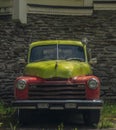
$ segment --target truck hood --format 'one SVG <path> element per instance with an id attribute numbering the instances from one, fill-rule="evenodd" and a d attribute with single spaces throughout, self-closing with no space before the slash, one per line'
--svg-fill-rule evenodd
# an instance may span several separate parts
<path id="1" fill-rule="evenodd" d="M 30 63 L 26 65 L 24 73 L 26 74 L 24 75 L 35 76 L 43 78 L 51 78 L 55 77 L 66 78 L 70 78 L 72 77 L 85 75 L 92 74 L 91 68 L 89 64 L 84 62 L 76 61 L 72 61 L 60 60 L 58 61 L 53 60 L 49 61 L 45 61 L 37 62 Z"/>

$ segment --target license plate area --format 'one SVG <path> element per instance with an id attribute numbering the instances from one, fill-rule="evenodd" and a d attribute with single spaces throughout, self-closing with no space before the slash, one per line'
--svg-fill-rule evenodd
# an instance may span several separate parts
<path id="1" fill-rule="evenodd" d="M 65 106 L 66 109 L 76 109 L 77 108 L 77 104 L 75 103 L 66 103 Z"/>
<path id="2" fill-rule="evenodd" d="M 37 108 L 40 109 L 48 109 L 49 108 L 49 104 L 47 103 L 39 103 L 38 105 L 37 103 Z"/>
<path id="3" fill-rule="evenodd" d="M 55 104 L 51 104 L 50 107 L 51 110 L 63 110 L 64 109 L 64 105 L 60 103 L 61 104 L 57 103 L 53 103 Z"/>

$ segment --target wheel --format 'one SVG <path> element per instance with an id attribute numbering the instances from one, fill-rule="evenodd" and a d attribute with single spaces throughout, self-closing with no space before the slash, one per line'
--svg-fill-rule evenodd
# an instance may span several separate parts
<path id="1" fill-rule="evenodd" d="M 31 116 L 31 110 L 22 109 L 18 109 L 17 112 L 17 119 L 20 125 L 28 124 L 30 122 Z"/>
<path id="2" fill-rule="evenodd" d="M 97 125 L 98 124 L 100 117 L 100 110 L 86 110 L 88 111 L 84 111 L 83 114 L 84 123 L 87 125 L 92 125 L 90 126 Z"/>

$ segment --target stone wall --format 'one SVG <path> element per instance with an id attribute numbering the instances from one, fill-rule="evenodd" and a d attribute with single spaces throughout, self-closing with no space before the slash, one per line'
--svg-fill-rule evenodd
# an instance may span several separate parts
<path id="1" fill-rule="evenodd" d="M 94 66 L 94 73 L 100 78 L 102 87 L 101 88 L 101 97 L 105 99 L 116 99 L 116 43 L 116 11 L 95 11 L 92 16 L 69 16 L 51 15 L 29 14 L 28 15 L 28 23 L 24 25 L 18 22 L 14 21 L 11 20 L 11 16 L 0 16 L 0 97 L 6 99 L 13 99 L 13 87 L 14 81 L 16 77 L 23 74 L 24 65 L 20 64 L 19 61 L 20 58 L 26 58 L 27 56 L 28 46 L 31 42 L 39 40 L 56 39 L 71 39 L 73 40 L 80 39 L 83 37 L 87 37 L 89 40 L 89 44 L 88 46 L 92 49 L 93 57 L 97 57 L 99 63 Z"/>

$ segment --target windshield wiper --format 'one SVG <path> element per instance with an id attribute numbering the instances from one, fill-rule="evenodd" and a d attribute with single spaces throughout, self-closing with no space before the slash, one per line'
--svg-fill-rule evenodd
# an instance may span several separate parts
<path id="1" fill-rule="evenodd" d="M 81 58 L 72 57 L 74 58 L 70 58 L 66 59 L 67 61 L 74 60 L 80 61 L 83 62 L 85 60 Z"/>
<path id="2" fill-rule="evenodd" d="M 45 61 L 49 60 L 53 60 L 55 58 L 41 58 L 43 59 L 39 59 L 32 61 L 34 62 Z"/>

